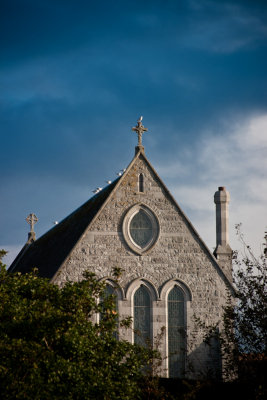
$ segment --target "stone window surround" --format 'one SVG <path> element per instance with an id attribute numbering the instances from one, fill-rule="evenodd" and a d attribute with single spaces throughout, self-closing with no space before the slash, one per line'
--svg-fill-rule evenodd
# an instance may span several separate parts
<path id="1" fill-rule="evenodd" d="M 125 291 L 117 282 L 115 282 L 111 277 L 107 276 L 100 279 L 101 282 L 105 281 L 107 285 L 109 285 L 113 287 L 118 297 L 118 300 L 125 301 L 133 301 L 133 297 L 135 292 L 142 284 L 146 286 L 150 293 L 151 299 L 153 301 L 167 301 L 169 293 L 175 285 L 179 287 L 184 294 L 185 302 L 192 302 L 192 292 L 188 285 L 184 283 L 181 279 L 171 279 L 164 283 L 164 284 L 159 291 L 154 285 L 154 284 L 145 278 L 137 278 L 130 282 Z"/>
<path id="2" fill-rule="evenodd" d="M 166 329 L 165 336 L 165 354 L 167 355 L 165 368 L 166 368 L 167 377 L 169 377 L 168 346 L 168 297 L 171 290 L 176 286 L 182 291 L 184 298 L 184 324 L 186 333 L 185 338 L 185 349 L 189 350 L 188 349 L 187 337 L 187 333 L 189 328 L 189 322 L 191 315 L 192 292 L 185 283 L 180 280 L 173 279 L 166 282 L 162 288 L 160 292 L 160 296 L 162 300 L 165 313 L 165 325 Z M 188 351 L 185 351 L 185 369 L 187 365 L 187 355 Z"/>
<path id="3" fill-rule="evenodd" d="M 159 220 L 155 214 L 148 206 L 143 203 L 137 203 L 132 206 L 127 212 L 123 220 L 122 226 L 122 230 L 123 236 L 127 244 L 131 250 L 140 255 L 144 254 L 154 246 L 159 238 L 160 230 Z M 130 234 L 130 225 L 131 221 L 134 216 L 139 210 L 143 210 L 149 218 L 152 224 L 152 237 L 148 244 L 143 248 L 139 247 L 133 240 Z"/>
<path id="4" fill-rule="evenodd" d="M 191 316 L 191 308 L 192 296 L 191 291 L 185 283 L 180 280 L 172 279 L 165 283 L 159 292 L 151 282 L 144 278 L 138 278 L 131 282 L 126 291 L 124 300 L 119 303 L 119 314 L 124 302 L 127 302 L 130 316 L 134 318 L 134 295 L 137 289 L 142 285 L 146 287 L 149 293 L 151 302 L 150 316 L 151 320 L 151 329 L 150 336 L 151 340 L 157 336 L 162 326 L 165 326 L 166 329 L 160 346 L 163 354 L 168 354 L 168 296 L 173 287 L 178 286 L 184 296 L 185 317 L 184 324 L 186 331 L 189 329 L 188 323 Z M 168 377 L 168 358 L 165 358 L 163 368 Z M 128 340 L 132 343 L 134 343 L 134 335 L 133 330 L 128 337 Z M 157 322 L 158 316 L 163 314 L 165 322 Z M 187 348 L 187 339 L 185 342 L 185 348 Z M 187 364 L 186 355 L 185 353 L 185 364 Z"/>
<path id="5" fill-rule="evenodd" d="M 134 317 L 134 295 L 137 289 L 142 285 L 146 287 L 149 293 L 151 302 L 150 314 L 151 328 L 150 336 L 151 340 L 158 334 L 162 326 L 165 326 L 166 330 L 160 345 L 161 352 L 166 355 L 168 354 L 168 295 L 174 286 L 178 286 L 184 296 L 185 318 L 184 324 L 185 322 L 186 332 L 189 328 L 189 324 L 192 314 L 191 309 L 192 297 L 192 293 L 189 287 L 180 279 L 171 279 L 164 283 L 164 284 L 159 291 L 154 285 L 154 284 L 145 278 L 138 278 L 133 280 L 125 290 L 110 277 L 101 278 L 101 281 L 105 281 L 116 290 L 118 301 L 118 314 L 124 317 L 129 316 Z M 123 338 L 134 344 L 134 333 L 132 329 L 129 329 L 127 337 Z M 163 368 L 165 376 L 168 377 L 169 372 L 168 369 L 168 356 L 163 362 Z M 157 322 L 157 317 L 163 314 L 164 318 L 164 322 Z M 187 354 L 185 354 L 185 368 L 187 365 Z M 127 314 L 124 310 L 125 306 L 129 311 Z M 187 348 L 188 344 L 186 340 L 185 344 L 185 348 Z"/>
<path id="6" fill-rule="evenodd" d="M 150 340 L 152 340 L 155 335 L 154 334 L 154 326 L 153 322 L 154 318 L 154 308 L 153 306 L 157 300 L 157 292 L 153 285 L 151 283 L 144 279 L 137 278 L 137 279 L 132 282 L 131 283 L 128 288 L 126 294 L 126 300 L 130 301 L 131 316 L 134 320 L 134 297 L 135 293 L 139 288 L 141 285 L 145 286 L 148 291 L 150 299 Z M 131 343 L 134 343 L 134 333 L 132 330 L 131 339 Z"/>

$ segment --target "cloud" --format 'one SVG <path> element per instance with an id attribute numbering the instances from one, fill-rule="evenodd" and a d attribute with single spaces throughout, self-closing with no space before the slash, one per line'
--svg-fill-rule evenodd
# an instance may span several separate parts
<path id="1" fill-rule="evenodd" d="M 13 245 L 24 241 L 24 224 L 18 235 L 17 221 L 24 223 L 25 216 L 37 206 L 48 210 L 48 204 L 43 203 L 48 193 L 58 193 L 56 203 L 66 196 L 72 197 L 82 192 L 82 188 L 91 185 L 90 192 L 103 180 L 112 178 L 111 174 L 126 166 L 132 156 L 136 140 L 131 130 L 138 116 L 144 115 L 144 124 L 150 130 L 143 140 L 149 157 L 183 207 L 210 245 L 214 245 L 214 217 L 213 193 L 219 185 L 224 185 L 232 191 L 231 215 L 235 216 L 235 222 L 245 221 L 254 198 L 260 208 L 259 190 L 265 200 L 265 138 L 262 133 L 266 127 L 265 115 L 245 119 L 244 115 L 250 115 L 256 110 L 266 110 L 266 53 L 262 43 L 266 38 L 266 26 L 264 20 L 267 8 L 256 1 L 237 0 L 222 2 L 199 0 L 140 2 L 85 2 L 78 6 L 71 2 L 64 3 L 60 0 L 42 2 L 24 1 L 6 2 L 2 13 L 0 27 L 3 52 L 0 65 L 0 87 L 2 144 L 3 150 L 0 165 L 2 174 L 4 221 L 1 242 Z M 33 205 L 30 186 L 25 179 L 41 189 Z M 243 205 L 242 214 L 238 215 L 241 200 Z M 67 215 L 70 208 L 62 210 L 62 216 Z M 43 230 L 41 217 L 38 229 Z M 41 190 L 43 181 L 46 188 Z M 79 188 L 72 190 L 77 183 Z M 53 207 L 52 198 L 49 207 Z"/>
<path id="2" fill-rule="evenodd" d="M 200 133 L 197 141 L 188 148 L 182 146 L 175 162 L 170 161 L 166 164 L 166 156 L 157 162 L 156 169 L 211 251 L 215 246 L 215 206 L 213 202 L 213 195 L 219 186 L 225 186 L 230 192 L 231 197 L 230 208 L 230 243 L 233 249 L 239 249 L 240 245 L 236 239 L 234 231 L 234 224 L 243 222 L 243 230 L 248 243 L 252 246 L 256 254 L 259 254 L 260 246 L 267 223 L 266 218 L 267 186 L 267 164 L 266 160 L 267 146 L 266 134 L 267 126 L 267 114 L 250 117 L 246 120 L 233 122 L 225 127 L 228 133 L 218 135 L 212 130 Z M 17 179 L 17 184 L 13 181 L 5 185 L 6 196 L 2 199 L 5 210 L 9 207 L 14 210 L 12 216 L 2 215 L 1 225 L 11 228 L 8 236 L 6 229 L 2 242 L 10 244 L 1 245 L 10 252 L 5 261 L 8 265 L 26 240 L 27 226 L 25 219 L 29 212 L 34 211 L 40 219 L 35 229 L 39 236 L 52 227 L 53 221 L 62 219 L 92 195 L 92 191 L 95 187 L 103 184 L 103 176 L 110 179 L 110 174 L 102 169 L 93 171 L 93 175 L 89 178 L 90 160 L 87 170 L 87 178 L 74 184 L 74 181 L 62 181 L 62 176 L 57 176 L 53 179 L 49 176 L 40 176 L 34 180 L 33 176 L 29 179 Z M 17 204 L 17 196 L 20 192 L 20 202 Z M 113 168 L 119 163 L 115 158 Z M 17 246 L 16 242 L 21 242 L 21 246 Z M 149 158 L 153 162 L 154 157 Z M 113 171 L 114 178 L 116 170 Z"/>
<path id="3" fill-rule="evenodd" d="M 159 168 L 159 172 L 165 180 L 169 181 L 169 174 L 172 179 L 170 187 L 178 201 L 210 248 L 215 247 L 215 216 L 213 200 L 213 195 L 218 186 L 225 186 L 230 192 L 231 197 L 230 208 L 230 241 L 233 249 L 240 248 L 234 233 L 234 225 L 240 222 L 243 223 L 243 230 L 248 243 L 253 247 L 254 251 L 258 254 L 267 225 L 266 214 L 267 190 L 267 138 L 266 134 L 267 128 L 267 114 L 253 116 L 246 120 L 238 121 L 229 128 L 228 133 L 219 136 L 213 131 L 202 133 L 202 137 L 194 151 L 188 153 L 186 165 L 194 164 L 188 167 L 188 173 L 194 171 L 194 177 L 186 180 L 180 178 L 180 163 L 169 164 L 168 168 Z M 177 179 L 175 186 L 174 182 L 174 173 L 175 169 Z"/>
<path id="4" fill-rule="evenodd" d="M 185 45 L 217 53 L 231 53 L 247 47 L 254 47 L 267 37 L 267 26 L 265 22 L 266 8 L 254 2 L 252 8 L 250 4 L 246 4 L 237 1 L 219 2 L 215 2 L 208 0 L 200 1 L 188 1 L 193 11 L 193 17 L 190 23 L 190 28 L 188 34 L 184 39 Z"/>

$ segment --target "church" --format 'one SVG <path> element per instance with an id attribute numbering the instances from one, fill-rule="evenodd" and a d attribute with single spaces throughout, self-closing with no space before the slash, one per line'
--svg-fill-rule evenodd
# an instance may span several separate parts
<path id="1" fill-rule="evenodd" d="M 49 278 L 51 282 L 60 285 L 67 281 L 76 281 L 81 279 L 85 270 L 93 271 L 101 280 L 105 280 L 107 289 L 116 293 L 118 313 L 123 318 L 131 315 L 133 322 L 133 329 L 119 331 L 119 338 L 135 343 L 144 343 L 148 340 L 159 348 L 163 358 L 161 373 L 162 377 L 219 378 L 222 372 L 222 361 L 218 344 L 207 345 L 204 341 L 204 333 L 195 322 L 195 316 L 208 325 L 220 322 L 228 294 L 234 294 L 232 283 L 232 251 L 229 245 L 228 234 L 228 216 L 229 194 L 224 187 L 219 187 L 214 196 L 216 212 L 216 248 L 212 254 L 146 157 L 141 135 L 148 130 L 143 126 L 142 116 L 132 130 L 138 134 L 138 141 L 132 161 L 119 177 L 102 189 L 98 189 L 94 196 L 37 240 L 33 228 L 35 214 L 30 214 L 31 229 L 27 242 L 10 267 L 11 272 L 19 271 L 25 273 L 37 267 L 41 276 Z M 115 285 L 112 276 L 113 267 L 120 267 L 123 271 L 119 286 Z M 163 331 L 161 339 L 158 344 L 157 337 Z"/>

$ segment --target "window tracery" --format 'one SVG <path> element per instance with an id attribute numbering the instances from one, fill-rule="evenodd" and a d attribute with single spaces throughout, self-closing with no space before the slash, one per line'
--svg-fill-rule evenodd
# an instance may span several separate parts
<path id="1" fill-rule="evenodd" d="M 124 238 L 130 248 L 140 255 L 150 249 L 156 242 L 159 236 L 159 223 L 157 218 L 153 212 L 146 206 L 142 204 L 136 204 L 127 212 L 124 218 L 122 228 Z"/>

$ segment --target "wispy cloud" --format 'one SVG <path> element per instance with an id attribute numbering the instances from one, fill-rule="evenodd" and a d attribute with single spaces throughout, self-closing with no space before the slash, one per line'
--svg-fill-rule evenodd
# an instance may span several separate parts
<path id="1" fill-rule="evenodd" d="M 266 214 L 267 190 L 267 161 L 266 157 L 267 151 L 267 114 L 252 117 L 246 121 L 235 123 L 224 136 L 216 136 L 216 132 L 204 133 L 197 147 L 197 151 L 190 152 L 187 160 L 188 167 L 192 163 L 189 171 L 194 173 L 194 179 L 189 179 L 187 183 L 184 179 L 181 184 L 175 185 L 173 180 L 176 170 L 177 182 L 181 182 L 180 163 L 169 165 L 169 167 L 159 168 L 159 172 L 165 179 L 172 178 L 171 189 L 178 201 L 195 224 L 200 234 L 206 241 L 211 249 L 215 244 L 215 217 L 213 199 L 213 194 L 219 186 L 226 186 L 231 195 L 230 212 L 230 233 L 232 248 L 239 248 L 238 244 L 234 234 L 234 225 L 239 222 L 243 223 L 245 235 L 257 254 L 267 225 Z M 190 155 L 194 153 L 194 160 Z"/>
<path id="2" fill-rule="evenodd" d="M 30 211 L 38 212 L 37 236 L 47 229 L 46 221 L 53 221 L 52 213 L 65 217 L 78 204 L 90 196 L 94 188 L 127 165 L 132 156 L 136 140 L 130 128 L 138 116 L 144 115 L 145 125 L 149 130 L 144 140 L 148 156 L 210 247 L 215 246 L 215 231 L 213 194 L 219 185 L 225 185 L 231 192 L 231 223 L 243 221 L 245 231 L 257 232 L 254 243 L 259 242 L 263 229 L 266 194 L 266 115 L 254 114 L 266 109 L 266 5 L 261 1 L 228 0 L 222 2 L 210 0 L 177 0 L 146 2 L 107 1 L 74 3 L 51 0 L 35 2 L 31 0 L 23 2 L 6 2 L 0 15 L 0 37 L 2 53 L 0 68 L 0 121 L 3 152 L 0 161 L 3 191 L 1 198 L 2 216 L 0 242 L 12 246 L 25 241 L 25 218 Z M 46 201 L 49 193 L 56 195 L 52 200 Z M 243 115 L 255 115 L 245 121 Z M 89 194 L 82 191 L 90 185 Z M 62 202 L 62 197 L 73 203 Z"/>

